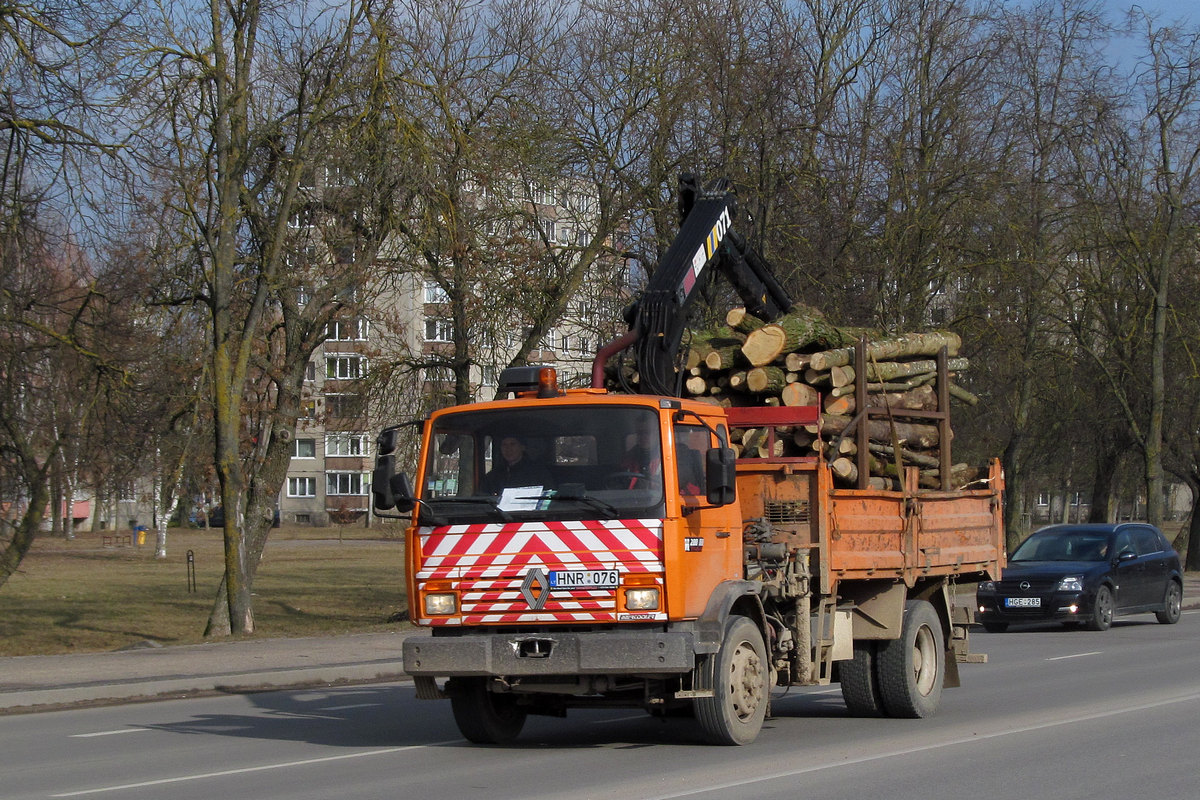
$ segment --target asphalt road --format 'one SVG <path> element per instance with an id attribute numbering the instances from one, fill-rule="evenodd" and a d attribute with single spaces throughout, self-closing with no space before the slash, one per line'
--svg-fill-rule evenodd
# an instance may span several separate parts
<path id="1" fill-rule="evenodd" d="M 1119 622 L 1104 634 L 1051 628 L 973 635 L 973 649 L 989 653 L 989 664 L 962 666 L 964 687 L 944 692 L 939 714 L 923 721 L 848 718 L 836 686 L 794 690 L 775 700 L 775 715 L 751 747 L 728 748 L 700 745 L 686 719 L 662 722 L 630 710 L 574 712 L 566 719 L 532 718 L 516 747 L 471 747 L 457 734 L 447 702 L 416 701 L 410 684 L 402 683 L 196 698 L 0 717 L 0 797 L 10 800 L 29 798 L 313 798 L 557 798 L 776 798 L 926 800 L 934 796 L 1008 798 L 1200 797 L 1194 762 L 1200 740 L 1200 611 L 1187 611 L 1178 626 L 1160 626 L 1147 616 Z"/>

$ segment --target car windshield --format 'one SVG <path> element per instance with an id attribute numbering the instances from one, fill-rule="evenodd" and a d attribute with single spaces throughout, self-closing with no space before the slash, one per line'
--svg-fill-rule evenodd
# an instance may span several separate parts
<path id="1" fill-rule="evenodd" d="M 1019 546 L 1009 558 L 1009 562 L 1030 561 L 1104 561 L 1108 556 L 1108 534 L 1104 532 L 1069 530 L 1063 531 L 1043 531 L 1034 533 Z"/>
<path id="2" fill-rule="evenodd" d="M 662 447 L 657 413 L 644 407 L 616 406 L 533 407 L 467 411 L 439 416 L 431 433 L 421 493 L 431 515 L 453 522 L 510 520 L 535 517 L 541 519 L 630 518 L 663 514 Z"/>

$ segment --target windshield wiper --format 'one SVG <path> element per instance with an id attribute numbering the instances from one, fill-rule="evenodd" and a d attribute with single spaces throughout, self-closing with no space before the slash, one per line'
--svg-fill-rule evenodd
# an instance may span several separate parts
<path id="1" fill-rule="evenodd" d="M 545 492 L 537 499 L 549 499 L 553 501 L 568 501 L 581 502 L 615 519 L 620 517 L 620 512 L 608 502 L 584 493 L 570 492 L 566 493 L 561 492 Z"/>
<path id="2" fill-rule="evenodd" d="M 500 507 L 498 499 L 489 497 L 446 497 L 444 498 L 438 498 L 431 502 L 442 503 L 457 503 L 480 504 L 485 505 L 499 514 L 502 519 L 508 523 L 516 520 L 508 511 Z"/>

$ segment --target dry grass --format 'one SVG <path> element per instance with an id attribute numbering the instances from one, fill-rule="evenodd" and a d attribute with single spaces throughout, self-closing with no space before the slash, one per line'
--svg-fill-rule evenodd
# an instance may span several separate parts
<path id="1" fill-rule="evenodd" d="M 171 529 L 168 534 L 166 559 L 155 559 L 152 535 L 143 547 L 104 547 L 99 533 L 82 533 L 74 541 L 40 536 L 18 572 L 0 590 L 0 656 L 105 651 L 147 640 L 169 645 L 202 642 L 202 635 L 222 573 L 223 551 L 220 531 Z M 256 637 L 308 636 L 389 629 L 388 618 L 406 609 L 401 538 L 362 528 L 285 528 L 273 531 L 254 586 Z M 194 553 L 196 592 L 188 592 L 187 551 Z"/>

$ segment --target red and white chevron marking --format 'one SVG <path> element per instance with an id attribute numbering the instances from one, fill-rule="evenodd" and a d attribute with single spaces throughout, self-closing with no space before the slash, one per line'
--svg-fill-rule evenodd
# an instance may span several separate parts
<path id="1" fill-rule="evenodd" d="M 431 580 L 453 581 L 461 596 L 461 617 L 420 619 L 421 624 L 454 625 L 616 621 L 616 592 L 612 590 L 557 590 L 551 593 L 541 611 L 530 610 L 520 590 L 529 569 L 558 570 L 618 569 L 622 573 L 655 574 L 661 590 L 663 566 L 662 521 L 658 519 L 603 521 L 551 521 L 474 525 L 458 525 L 420 530 L 420 565 L 416 575 L 418 584 Z M 666 613 L 653 614 L 654 619 L 666 619 Z"/>

